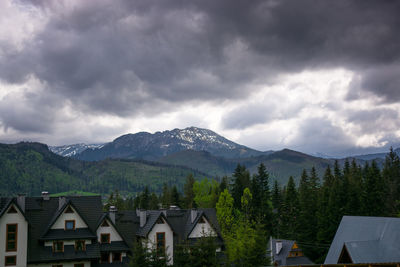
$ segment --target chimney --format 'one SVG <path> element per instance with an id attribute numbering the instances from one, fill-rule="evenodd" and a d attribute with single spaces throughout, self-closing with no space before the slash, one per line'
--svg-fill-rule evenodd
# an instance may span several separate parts
<path id="1" fill-rule="evenodd" d="M 110 206 L 109 211 L 109 216 L 113 224 L 115 224 L 117 209 L 115 206 Z"/>
<path id="2" fill-rule="evenodd" d="M 25 212 L 25 203 L 26 195 L 24 194 L 18 194 L 17 199 L 17 203 L 23 212 Z"/>
<path id="3" fill-rule="evenodd" d="M 192 224 L 195 220 L 197 216 L 197 210 L 195 209 L 191 209 L 191 222 Z"/>
<path id="4" fill-rule="evenodd" d="M 65 197 L 59 197 L 59 201 L 58 210 L 59 210 L 64 206 L 67 201 Z"/>
<path id="5" fill-rule="evenodd" d="M 140 210 L 140 227 L 143 227 L 146 223 L 146 218 L 147 220 L 146 215 L 146 210 Z"/>
<path id="6" fill-rule="evenodd" d="M 282 248 L 282 241 L 276 241 L 276 254 L 279 254 Z"/>
<path id="7" fill-rule="evenodd" d="M 41 194 L 43 200 L 48 200 L 51 198 L 49 196 L 49 192 L 45 191 L 42 191 Z"/>

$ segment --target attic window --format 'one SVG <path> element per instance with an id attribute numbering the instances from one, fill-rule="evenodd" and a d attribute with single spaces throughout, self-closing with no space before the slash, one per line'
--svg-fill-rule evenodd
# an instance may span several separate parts
<path id="1" fill-rule="evenodd" d="M 65 209 L 65 213 L 74 213 L 73 208 L 72 210 L 71 206 L 68 206 L 66 210 Z"/>
<path id="2" fill-rule="evenodd" d="M 109 227 L 109 225 L 107 221 L 108 220 L 104 220 L 102 224 L 101 223 L 101 227 Z"/>
<path id="3" fill-rule="evenodd" d="M 297 244 L 295 242 L 292 247 L 292 250 L 297 249 L 299 248 Z"/>
<path id="4" fill-rule="evenodd" d="M 159 218 L 158 219 L 156 223 L 159 224 L 164 224 L 164 222 L 161 217 Z"/>
<path id="5" fill-rule="evenodd" d="M 198 223 L 203 224 L 207 223 L 206 222 L 204 218 L 205 217 L 202 217 L 200 218 Z"/>
<path id="6" fill-rule="evenodd" d="M 17 213 L 17 211 L 14 206 L 11 206 L 7 213 Z"/>

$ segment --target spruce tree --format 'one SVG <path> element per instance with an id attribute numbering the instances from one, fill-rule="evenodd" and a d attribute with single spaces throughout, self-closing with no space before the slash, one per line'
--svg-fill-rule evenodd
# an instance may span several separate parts
<path id="1" fill-rule="evenodd" d="M 293 177 L 290 176 L 286 189 L 283 206 L 282 225 L 281 234 L 283 238 L 288 239 L 297 240 L 298 224 L 299 210 L 298 195 L 294 181 Z"/>
<path id="2" fill-rule="evenodd" d="M 250 183 L 250 176 L 249 172 L 244 165 L 242 165 L 238 164 L 234 172 L 233 177 L 234 180 L 232 188 L 232 195 L 234 199 L 234 207 L 238 209 L 242 208 L 241 207 L 241 199 L 243 192 L 243 191 L 246 187 L 250 188 L 251 184 Z"/>
<path id="3" fill-rule="evenodd" d="M 399 157 L 392 147 L 391 147 L 388 155 L 386 156 L 384 166 L 382 172 L 383 179 L 386 185 L 387 189 L 387 205 L 386 209 L 388 210 L 388 216 L 398 216 L 399 212 L 400 204 L 400 161 Z"/>
<path id="4" fill-rule="evenodd" d="M 192 174 L 189 174 L 186 179 L 186 182 L 184 186 L 184 207 L 189 209 L 194 208 L 195 208 L 194 195 L 193 186 L 195 182 L 195 180 Z"/>

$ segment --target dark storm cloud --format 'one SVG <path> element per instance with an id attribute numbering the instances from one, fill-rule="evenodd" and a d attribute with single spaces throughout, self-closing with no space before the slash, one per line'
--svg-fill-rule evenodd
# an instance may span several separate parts
<path id="1" fill-rule="evenodd" d="M 45 83 L 52 92 L 66 99 L 78 109 L 85 112 L 100 112 L 126 116 L 142 112 L 154 113 L 172 109 L 184 102 L 195 100 L 218 101 L 224 99 L 235 99 L 248 95 L 254 87 L 245 85 L 273 82 L 278 74 L 296 72 L 307 69 L 344 67 L 361 74 L 363 88 L 390 100 L 398 96 L 396 71 L 386 72 L 385 67 L 399 69 L 400 41 L 400 2 L 396 1 L 257 1 L 239 0 L 155 1 L 151 0 L 83 1 L 72 8 L 64 8 L 58 1 L 22 1 L 27 5 L 33 4 L 43 9 L 50 18 L 44 29 L 20 51 L 4 54 L 0 60 L 0 78 L 12 83 L 21 82 L 33 75 Z M 13 120 L 13 116 L 2 113 L 0 118 L 4 123 Z M 240 120 L 236 126 L 233 121 L 225 126 L 235 129 L 244 125 Z M 261 122 L 265 118 L 256 119 L 255 123 Z"/>

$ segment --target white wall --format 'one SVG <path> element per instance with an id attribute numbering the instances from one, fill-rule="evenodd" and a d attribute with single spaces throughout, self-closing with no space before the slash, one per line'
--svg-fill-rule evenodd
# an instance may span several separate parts
<path id="1" fill-rule="evenodd" d="M 193 230 L 192 231 L 189 236 L 189 238 L 198 238 L 204 236 L 204 234 L 207 236 L 217 236 L 216 232 L 215 231 L 205 217 L 203 217 L 205 222 L 206 223 L 197 223 Z"/>
<path id="2" fill-rule="evenodd" d="M 88 227 L 83 220 L 76 211 L 76 210 L 72 208 L 72 205 L 71 207 L 74 212 L 75 213 L 65 213 L 65 211 L 67 208 L 65 209 L 63 214 L 61 214 L 51 228 L 52 229 L 64 229 L 65 227 L 65 221 L 68 220 L 75 220 L 75 228 L 86 228 Z"/>
<path id="3" fill-rule="evenodd" d="M 116 241 L 124 241 L 109 221 L 107 219 L 109 226 L 105 227 L 100 226 L 97 230 L 96 233 L 98 238 L 98 242 L 100 242 L 101 234 L 108 233 L 110 234 L 110 240 L 111 242 Z"/>
<path id="4" fill-rule="evenodd" d="M 10 256 L 17 255 L 17 267 L 26 267 L 27 257 L 27 250 L 28 228 L 28 224 L 24 217 L 16 207 L 17 213 L 12 213 L 8 215 L 7 210 L 0 219 L 0 266 L 5 266 L 5 256 Z M 17 251 L 13 252 L 5 252 L 6 240 L 6 224 L 14 224 L 18 224 L 17 241 Z"/>
<path id="5" fill-rule="evenodd" d="M 76 262 L 58 262 L 60 263 L 55 262 L 51 263 L 35 264 L 29 264 L 28 267 L 52 267 L 52 265 L 57 264 L 62 264 L 63 266 L 64 267 L 74 267 L 74 264 L 79 263 L 84 263 L 84 266 L 87 267 L 91 267 L 90 262 L 86 262 L 78 261 Z"/>
<path id="6" fill-rule="evenodd" d="M 173 264 L 173 232 L 172 230 L 167 223 L 164 222 L 164 224 L 155 224 L 153 228 L 149 234 L 148 235 L 148 239 L 150 242 L 149 246 L 150 245 L 156 245 L 156 233 L 159 232 L 165 232 L 165 239 L 166 253 L 170 259 L 169 264 Z"/>

